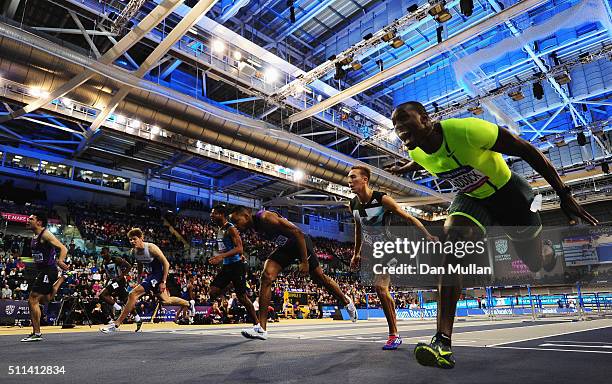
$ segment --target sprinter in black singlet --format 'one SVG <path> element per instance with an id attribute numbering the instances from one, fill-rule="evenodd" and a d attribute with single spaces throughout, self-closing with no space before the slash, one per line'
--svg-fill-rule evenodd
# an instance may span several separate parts
<path id="1" fill-rule="evenodd" d="M 299 264 L 300 273 L 309 275 L 314 282 L 324 288 L 346 307 L 350 317 L 354 323 L 357 319 L 357 312 L 352 299 L 344 294 L 336 282 L 324 273 L 314 252 L 312 241 L 309 236 L 304 234 L 299 228 L 276 212 L 263 209 L 253 214 L 250 208 L 236 207 L 233 211 L 230 219 L 240 231 L 252 229 L 267 240 L 274 241 L 278 247 L 269 256 L 264 265 L 260 281 L 259 310 L 259 325 L 241 332 L 244 337 L 263 340 L 267 339 L 267 332 L 266 328 L 268 316 L 268 309 L 271 297 L 271 288 L 279 273 L 288 266 L 295 263 Z"/>
<path id="2" fill-rule="evenodd" d="M 101 256 L 103 257 L 102 266 L 102 271 L 106 274 L 109 279 L 107 286 L 99 293 L 99 298 L 111 306 L 114 311 L 121 311 L 122 307 L 117 302 L 115 298 L 119 299 L 124 305 L 127 301 L 128 296 L 126 276 L 133 266 L 123 258 L 116 256 L 111 256 L 108 247 L 104 246 L 101 250 Z M 142 321 L 135 308 L 133 312 L 134 316 L 134 320 L 137 326 L 136 332 L 140 331 L 142 325 Z M 111 313 L 112 320 L 116 319 L 114 313 Z"/>
<path id="3" fill-rule="evenodd" d="M 371 170 L 365 166 L 353 166 L 348 175 L 348 184 L 352 192 L 357 195 L 350 200 L 350 209 L 355 221 L 355 245 L 353 257 L 351 261 L 351 268 L 356 269 L 359 263 L 363 252 L 368 257 L 372 257 L 373 243 L 381 231 L 385 231 L 384 227 L 390 215 L 395 215 L 402 218 L 408 223 L 417 227 L 424 233 L 428 240 L 437 241 L 438 239 L 430 234 L 419 220 L 407 213 L 394 199 L 382 192 L 372 190 L 369 185 Z M 382 350 L 395 350 L 402 344 L 402 340 L 398 332 L 395 308 L 395 303 L 389 291 L 390 281 L 390 274 L 375 274 L 374 279 L 374 288 L 380 300 L 388 324 L 389 332 L 388 339 Z"/>

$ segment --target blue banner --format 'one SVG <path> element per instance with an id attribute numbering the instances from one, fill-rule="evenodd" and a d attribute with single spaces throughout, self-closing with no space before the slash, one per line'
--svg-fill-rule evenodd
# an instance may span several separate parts
<path id="1" fill-rule="evenodd" d="M 10 317 L 19 320 L 25 320 L 30 319 L 30 315 L 28 301 L 24 300 L 8 300 L 2 299 L 0 302 L 0 317 Z"/>
<path id="2" fill-rule="evenodd" d="M 487 310 L 483 309 L 477 309 L 458 308 L 456 312 L 456 317 L 477 316 L 490 315 L 501 316 L 506 315 L 510 316 L 517 315 L 531 315 L 531 309 L 527 308 L 492 308 Z M 407 309 L 401 308 L 396 310 L 397 319 L 415 319 L 428 318 L 426 319 L 436 318 L 437 314 L 437 309 Z M 386 318 L 382 309 L 376 308 L 374 309 L 358 309 L 358 318 L 364 320 L 370 318 Z M 577 308 L 543 308 L 535 311 L 540 314 L 568 314 L 577 312 Z M 343 320 L 349 320 L 348 312 L 343 308 L 341 311 Z M 591 308 L 584 308 L 584 312 L 591 312 Z"/>
<path id="3" fill-rule="evenodd" d="M 333 317 L 334 314 L 338 307 L 336 306 L 323 305 L 322 308 L 322 317 L 325 318 L 329 318 Z M 344 315 L 343 313 L 343 317 L 344 319 Z M 347 317 L 348 319 L 348 314 Z"/>

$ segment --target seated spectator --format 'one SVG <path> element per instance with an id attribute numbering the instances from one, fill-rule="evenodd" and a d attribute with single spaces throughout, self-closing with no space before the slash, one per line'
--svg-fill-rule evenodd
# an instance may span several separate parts
<path id="1" fill-rule="evenodd" d="M 133 227 L 140 227 L 145 234 L 146 240 L 154 243 L 164 250 L 182 250 L 183 244 L 163 224 L 163 220 L 159 209 L 150 207 L 131 207 L 119 208 L 90 204 L 73 204 L 70 211 L 81 234 L 84 238 L 98 245 L 112 245 L 120 247 L 130 247 L 127 232 Z"/>
<path id="2" fill-rule="evenodd" d="M 222 323 L 226 324 L 235 322 L 234 321 L 234 317 L 230 312 L 228 301 L 224 299 L 219 309 L 221 310 L 222 314 Z"/>
<path id="3" fill-rule="evenodd" d="M 0 298 L 5 299 L 12 299 L 13 292 L 12 291 L 9 287 L 8 284 L 5 284 L 1 291 L 1 293 Z"/>
<path id="4" fill-rule="evenodd" d="M 92 310 L 90 316 L 91 320 L 93 324 L 105 324 L 107 321 L 107 317 L 104 313 L 102 309 L 102 305 L 100 303 L 96 303 L 95 307 Z"/>
<path id="5" fill-rule="evenodd" d="M 23 280 L 19 286 L 20 287 L 16 290 L 18 294 L 18 299 L 21 300 L 27 300 L 29 293 L 28 291 L 29 285 L 26 280 Z"/>
<path id="6" fill-rule="evenodd" d="M 217 301 L 214 301 L 212 305 L 208 310 L 205 317 L 205 324 L 221 324 L 223 321 L 223 313 L 220 309 Z"/>
<path id="7" fill-rule="evenodd" d="M 298 319 L 303 319 L 303 313 L 300 306 L 298 302 L 296 301 L 293 306 L 294 314 L 295 318 Z"/>
<path id="8" fill-rule="evenodd" d="M 315 301 L 310 301 L 309 304 L 309 311 L 308 318 L 313 319 L 319 318 L 318 317 L 318 309 L 314 302 Z"/>

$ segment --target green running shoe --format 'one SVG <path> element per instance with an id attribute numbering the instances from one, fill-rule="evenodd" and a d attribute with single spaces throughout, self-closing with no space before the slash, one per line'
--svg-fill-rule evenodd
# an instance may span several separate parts
<path id="1" fill-rule="evenodd" d="M 416 360 L 423 366 L 431 366 L 446 369 L 452 369 L 455 365 L 455 361 L 451 347 L 440 341 L 438 337 L 434 336 L 430 344 L 424 343 L 418 343 L 414 350 Z"/>

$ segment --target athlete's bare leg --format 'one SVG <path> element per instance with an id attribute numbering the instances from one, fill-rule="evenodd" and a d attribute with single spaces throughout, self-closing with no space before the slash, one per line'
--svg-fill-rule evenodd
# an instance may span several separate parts
<path id="1" fill-rule="evenodd" d="M 317 284 L 324 287 L 327 291 L 333 295 L 337 300 L 345 306 L 349 304 L 349 301 L 346 296 L 341 290 L 337 282 L 330 277 L 326 275 L 320 266 L 312 271 L 310 275 L 312 280 Z"/>
<path id="2" fill-rule="evenodd" d="M 119 326 L 124 322 L 127 317 L 135 308 L 137 302 L 139 298 L 145 294 L 145 288 L 140 285 L 138 285 L 129 293 L 127 302 L 123 308 L 121 313 L 119 317 L 115 322 L 115 326 Z"/>
<path id="3" fill-rule="evenodd" d="M 157 295 L 160 301 L 160 305 L 177 305 L 183 307 L 177 313 L 176 320 L 178 320 L 182 313 L 187 313 L 190 307 L 190 303 L 188 301 L 178 297 L 170 296 L 167 290 L 165 290 Z"/>
<path id="4" fill-rule="evenodd" d="M 271 299 L 271 292 L 272 284 L 276 279 L 278 274 L 282 269 L 281 265 L 275 261 L 268 259 L 265 263 L 260 280 L 259 309 L 259 323 L 262 329 L 266 331 L 268 316 L 268 309 Z"/>
<path id="5" fill-rule="evenodd" d="M 398 335 L 396 314 L 395 307 L 395 303 L 390 293 L 389 287 L 390 283 L 390 276 L 387 274 L 376 274 L 374 281 L 374 288 L 380 300 L 388 325 L 389 335 Z"/>

